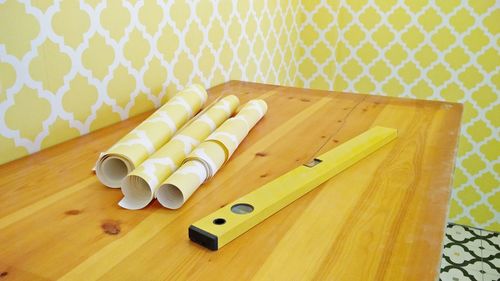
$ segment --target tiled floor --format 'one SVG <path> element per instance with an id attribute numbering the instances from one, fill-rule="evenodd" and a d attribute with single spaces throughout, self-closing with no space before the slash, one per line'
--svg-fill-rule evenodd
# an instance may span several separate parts
<path id="1" fill-rule="evenodd" d="M 482 230 L 454 224 L 448 224 L 445 235 L 443 254 L 441 264 L 440 281 L 463 281 L 467 280 L 480 281 L 500 281 L 500 237 L 499 233 Z"/>

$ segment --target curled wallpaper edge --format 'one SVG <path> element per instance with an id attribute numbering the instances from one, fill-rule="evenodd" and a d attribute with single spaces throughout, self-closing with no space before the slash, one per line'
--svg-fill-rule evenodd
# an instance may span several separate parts
<path id="1" fill-rule="evenodd" d="M 177 93 L 174 97 L 156 111 L 139 125 L 121 139 L 105 152 L 101 154 L 96 164 L 95 171 L 98 178 L 104 185 L 112 188 L 116 188 L 120 187 L 122 181 L 125 176 L 143 162 L 146 158 L 171 139 L 175 132 L 195 114 L 196 114 L 205 103 L 207 99 L 207 93 L 201 85 L 194 84 Z"/>
<path id="2" fill-rule="evenodd" d="M 231 156 L 249 132 L 265 114 L 267 111 L 267 104 L 262 100 L 252 100 L 243 106 L 237 115 L 227 120 L 193 151 L 188 156 L 180 167 L 159 186 L 157 193 L 157 199 L 162 206 L 171 209 L 179 209 L 201 185 L 215 175 L 217 172 Z"/>

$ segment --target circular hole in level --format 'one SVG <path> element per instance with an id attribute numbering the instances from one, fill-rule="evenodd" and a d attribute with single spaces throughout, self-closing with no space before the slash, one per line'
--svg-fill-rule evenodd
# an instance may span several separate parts
<path id="1" fill-rule="evenodd" d="M 226 223 L 226 220 L 222 218 L 218 218 L 214 220 L 213 219 L 213 223 L 217 225 L 221 225 Z"/>
<path id="2" fill-rule="evenodd" d="M 252 205 L 244 203 L 238 203 L 240 204 L 236 204 L 231 207 L 231 211 L 236 214 L 244 214 L 251 213 L 254 209 L 254 207 Z"/>

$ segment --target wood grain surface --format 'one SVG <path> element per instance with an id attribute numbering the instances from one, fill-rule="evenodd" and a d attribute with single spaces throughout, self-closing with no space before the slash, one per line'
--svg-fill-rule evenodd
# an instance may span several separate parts
<path id="1" fill-rule="evenodd" d="M 210 100 L 220 95 L 237 94 L 242 102 L 259 97 L 265 99 L 269 107 L 268 113 L 243 142 L 231 159 L 210 182 L 201 187 L 181 209 L 173 211 L 165 209 L 155 202 L 141 211 L 122 210 L 117 204 L 122 195 L 118 189 L 110 189 L 100 184 L 91 170 L 100 152 L 105 150 L 149 115 L 150 112 L 4 165 L 0 167 L 0 280 L 327 280 L 435 280 L 438 272 L 462 109 L 460 104 L 300 89 L 235 81 L 209 89 Z M 216 252 L 210 251 L 189 241 L 187 231 L 190 224 L 269 181 L 375 125 L 398 128 L 399 138 L 304 196 Z"/>

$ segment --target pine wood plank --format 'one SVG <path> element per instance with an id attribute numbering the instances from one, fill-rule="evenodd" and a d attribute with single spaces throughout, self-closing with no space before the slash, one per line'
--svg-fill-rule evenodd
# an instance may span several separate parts
<path id="1" fill-rule="evenodd" d="M 155 203 L 140 211 L 123 210 L 117 204 L 122 192 L 102 186 L 91 171 L 99 152 L 104 150 L 148 116 L 149 112 L 13 162 L 0 166 L 0 269 L 7 280 L 176 280 L 434 280 L 437 275 L 449 199 L 462 108 L 460 104 L 312 90 L 236 81 L 231 81 L 209 89 L 211 100 L 222 94 L 237 94 L 243 102 L 256 97 L 263 97 L 269 105 L 269 112 L 242 144 L 230 161 L 211 181 L 198 190 L 181 210 L 168 210 Z M 186 230 L 190 224 L 291 169 L 359 134 L 374 125 L 398 128 L 398 139 L 301 198 L 216 252 L 212 252 L 189 241 Z"/>

